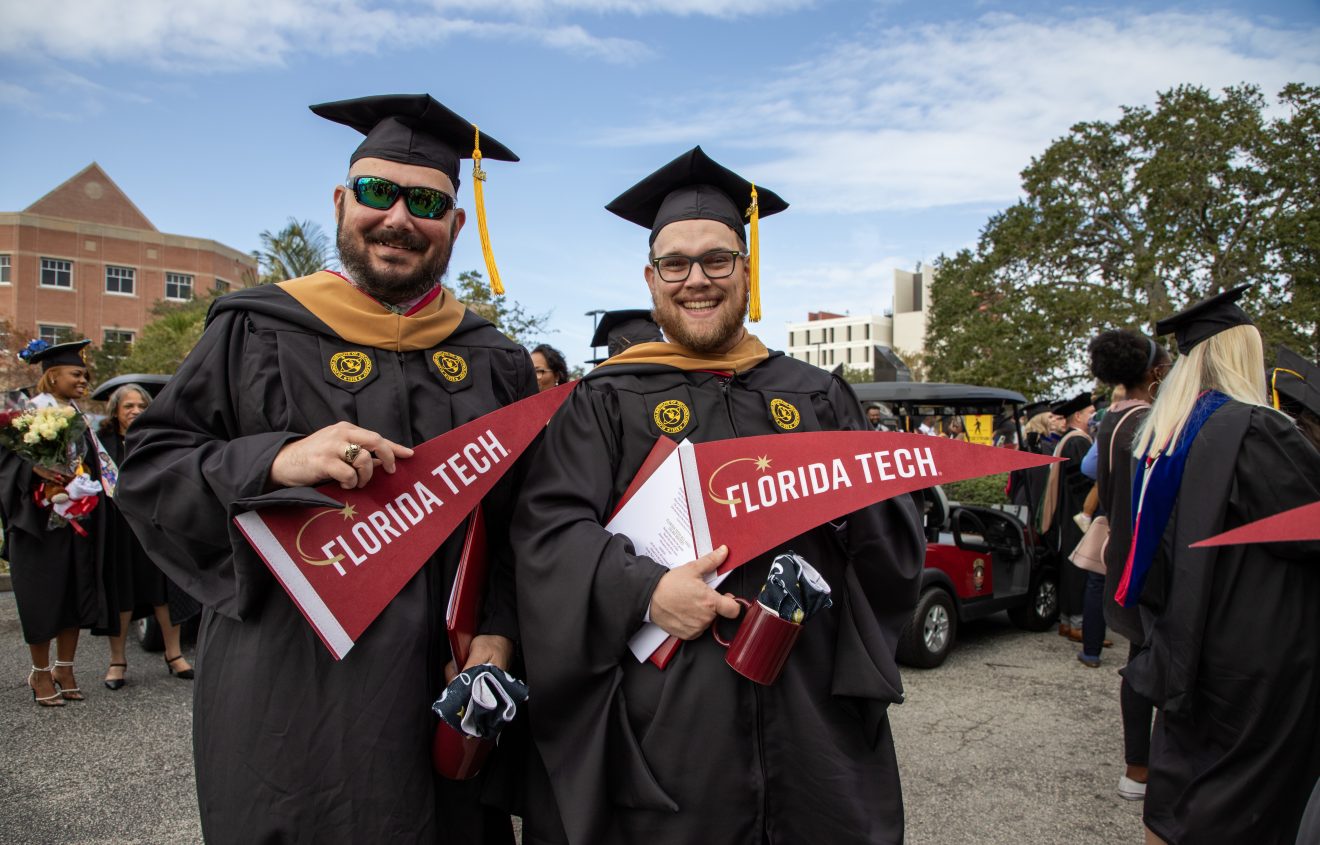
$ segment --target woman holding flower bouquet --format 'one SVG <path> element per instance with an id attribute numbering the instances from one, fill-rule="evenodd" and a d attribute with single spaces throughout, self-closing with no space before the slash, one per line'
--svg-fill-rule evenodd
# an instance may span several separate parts
<path id="1" fill-rule="evenodd" d="M 50 707 L 84 699 L 72 671 L 80 629 L 104 622 L 104 598 L 98 571 L 100 465 L 83 417 L 72 403 L 83 396 L 88 386 L 88 370 L 82 356 L 88 340 L 51 346 L 37 339 L 18 354 L 27 362 L 43 367 L 36 394 L 27 409 L 4 412 L 0 427 L 0 502 L 4 514 L 9 542 L 11 578 L 24 638 L 31 650 L 32 668 L 27 681 L 37 705 Z M 52 638 L 57 646 L 53 662 L 49 651 Z"/>

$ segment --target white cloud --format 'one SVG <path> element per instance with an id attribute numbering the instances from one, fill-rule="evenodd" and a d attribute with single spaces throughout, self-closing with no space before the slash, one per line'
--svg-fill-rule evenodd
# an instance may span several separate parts
<path id="1" fill-rule="evenodd" d="M 1245 82 L 1257 83 L 1271 97 L 1288 81 L 1320 82 L 1320 28 L 1279 29 L 1228 13 L 1195 15 L 1115 13 L 1107 17 L 1027 19 L 1001 14 L 935 25 L 877 29 L 831 49 L 821 58 L 782 70 L 777 79 L 729 94 L 724 102 L 710 103 L 705 126 L 734 128 L 710 131 L 707 144 L 751 148 L 739 168 L 789 195 L 796 208 L 846 212 L 929 207 L 966 203 L 1006 203 L 1018 195 L 1020 169 L 1078 120 L 1116 120 L 1120 105 L 1152 103 L 1155 93 L 1186 82 L 1216 89 Z M 677 140 L 691 131 L 657 124 L 601 134 L 606 143 L 627 144 Z"/>
<path id="2" fill-rule="evenodd" d="M 80 62 L 133 63 L 174 70 L 231 70 L 282 64 L 297 54 L 339 55 L 376 52 L 386 46 L 442 42 L 450 37 L 462 36 L 527 42 L 612 62 L 633 62 L 650 54 L 645 45 L 626 39 L 597 36 L 576 25 L 536 22 L 509 15 L 458 16 L 423 0 L 406 0 L 388 5 L 368 0 L 162 0 L 58 0 L 54 3 L 7 3 L 4 35 L 0 39 L 0 57 L 41 58 Z"/>

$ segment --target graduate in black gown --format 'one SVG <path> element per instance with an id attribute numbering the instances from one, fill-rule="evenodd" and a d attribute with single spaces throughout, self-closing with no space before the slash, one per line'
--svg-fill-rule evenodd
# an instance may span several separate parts
<path id="1" fill-rule="evenodd" d="M 429 708 L 446 683 L 445 609 L 464 534 L 458 530 L 399 592 L 342 661 L 336 661 L 231 521 L 239 512 L 272 503 L 326 504 L 310 487 L 331 480 L 351 489 L 411 455 L 409 448 L 536 392 L 528 354 L 441 286 L 453 242 L 467 218 L 454 204 L 459 158 L 471 155 L 475 128 L 427 95 L 374 97 L 313 107 L 314 112 L 367 134 L 350 161 L 349 182 L 333 189 L 343 275 L 329 272 L 229 294 L 212 306 L 204 335 L 179 372 L 130 430 L 119 502 L 154 560 L 176 583 L 206 605 L 199 636 L 194 712 L 194 748 L 203 832 L 210 843 L 329 842 L 341 843 L 512 842 L 510 818 L 483 808 L 484 776 L 467 782 L 442 781 L 433 773 L 429 748 L 437 720 Z M 487 500 L 492 575 L 481 628 L 471 647 L 471 662 L 509 666 L 517 633 L 505 508 L 498 495 Z M 517 160 L 510 151 L 482 132 L 481 149 L 487 159 Z"/>
<path id="2" fill-rule="evenodd" d="M 1143 817 L 1152 840 L 1178 844 L 1246 842 L 1256 845 L 1293 845 L 1305 804 L 1320 773 L 1320 641 L 1315 616 L 1320 603 L 1320 542 L 1282 542 L 1199 548 L 1189 545 L 1261 518 L 1320 500 L 1320 455 L 1283 414 L 1267 406 L 1260 335 L 1236 302 L 1247 286 L 1225 292 L 1157 325 L 1158 334 L 1174 332 L 1180 356 L 1163 383 L 1136 440 L 1135 533 L 1115 597 L 1123 605 L 1142 607 L 1146 645 L 1121 672 L 1135 690 L 1158 706 Z"/>
<path id="3" fill-rule="evenodd" d="M 70 474 L 37 466 L 8 449 L 0 448 L 0 509 L 4 514 L 12 584 L 23 636 L 31 652 L 32 668 L 27 681 L 39 706 L 62 706 L 67 701 L 81 701 L 84 697 L 74 676 L 74 665 L 80 630 L 104 624 L 106 617 L 105 597 L 101 581 L 101 540 L 104 511 L 98 507 L 80 521 L 76 530 L 70 523 L 50 530 L 51 505 L 40 506 L 33 496 L 40 484 L 68 483 Z M 24 359 L 43 368 L 32 403 L 39 406 L 68 405 L 83 397 L 88 385 L 88 369 L 83 356 L 88 339 L 48 347 Z M 90 477 L 100 479 L 98 458 L 90 434 L 83 433 L 83 466 Z M 56 656 L 52 663 L 49 644 L 56 642 Z"/>
<path id="4" fill-rule="evenodd" d="M 1060 577 L 1060 634 L 1078 642 L 1082 639 L 1083 607 L 1087 573 L 1075 566 L 1068 558 L 1085 533 L 1074 519 L 1075 514 L 1082 511 L 1085 499 L 1092 486 L 1092 481 L 1081 472 L 1081 464 L 1093 440 L 1086 429 L 1094 410 L 1090 393 L 1083 392 L 1052 407 L 1051 413 L 1065 421 L 1063 436 L 1054 447 L 1052 455 L 1067 458 L 1065 463 L 1049 465 L 1039 517 L 1042 537 L 1057 557 Z"/>
<path id="5" fill-rule="evenodd" d="M 903 807 L 887 707 L 903 698 L 894 652 L 898 636 L 915 603 L 924 550 L 922 527 L 909 495 L 856 511 L 838 525 L 823 525 L 736 569 L 716 592 L 699 577 L 723 561 L 723 547 L 673 571 L 635 553 L 629 540 L 602 527 L 658 437 L 699 442 L 790 431 L 867 430 L 858 401 L 845 382 L 822 370 L 769 350 L 743 325 L 749 309 L 748 247 L 742 220 L 753 186 L 694 148 L 614 201 L 609 209 L 651 231 L 653 264 L 645 269 L 657 320 L 669 341 L 635 344 L 589 373 L 553 419 L 529 469 L 514 526 L 520 621 L 532 695 L 529 704 L 535 747 L 523 833 L 527 845 L 550 843 L 898 843 L 903 838 Z M 816 567 L 833 589 L 834 606 L 807 622 L 778 680 L 770 687 L 752 683 L 731 670 L 707 629 L 715 618 L 737 615 L 737 604 L 721 591 L 753 599 L 765 581 L 771 559 L 789 547 Z M 647 618 L 686 641 L 664 671 L 634 658 L 626 643 Z M 787 207 L 779 197 L 758 186 L 761 217 Z"/>

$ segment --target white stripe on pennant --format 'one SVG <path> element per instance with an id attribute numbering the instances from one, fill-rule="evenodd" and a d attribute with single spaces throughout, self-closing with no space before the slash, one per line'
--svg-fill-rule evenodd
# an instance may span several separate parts
<path id="1" fill-rule="evenodd" d="M 275 537 L 257 511 L 239 514 L 235 521 L 253 547 L 268 564 L 287 592 L 299 606 L 327 647 L 338 660 L 343 658 L 353 646 L 354 642 L 304 575 Z"/>

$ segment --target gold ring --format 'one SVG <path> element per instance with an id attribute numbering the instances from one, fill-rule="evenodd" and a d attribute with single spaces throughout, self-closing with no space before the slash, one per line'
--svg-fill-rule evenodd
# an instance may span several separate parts
<path id="1" fill-rule="evenodd" d="M 350 442 L 345 449 L 342 457 L 345 462 L 352 465 L 361 452 L 361 446 Z"/>

